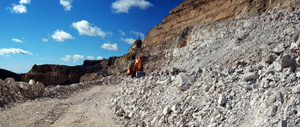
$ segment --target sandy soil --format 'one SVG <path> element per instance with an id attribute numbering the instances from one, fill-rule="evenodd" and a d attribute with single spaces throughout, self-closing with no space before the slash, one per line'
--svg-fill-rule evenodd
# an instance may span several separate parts
<path id="1" fill-rule="evenodd" d="M 50 126 L 57 127 L 77 127 L 81 126 L 96 127 L 106 127 L 110 126 L 112 127 L 119 126 L 114 115 L 113 116 L 112 110 L 109 109 L 109 100 L 113 93 L 117 90 L 117 86 L 113 85 L 102 85 L 100 86 L 95 86 L 82 92 L 73 94 L 69 97 L 64 99 L 50 98 L 45 98 L 37 100 L 29 101 L 25 103 L 19 104 L 9 108 L 2 108 L 0 111 L 0 126 L 7 127 L 33 127 L 46 127 Z"/>

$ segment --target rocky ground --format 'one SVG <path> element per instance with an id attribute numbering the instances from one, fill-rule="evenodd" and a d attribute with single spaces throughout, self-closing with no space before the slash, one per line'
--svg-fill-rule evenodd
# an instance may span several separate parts
<path id="1" fill-rule="evenodd" d="M 195 27 L 189 37 L 188 42 L 188 46 L 181 48 L 166 50 L 164 60 L 154 63 L 157 70 L 147 74 L 147 76 L 139 79 L 127 79 L 121 83 L 121 87 L 111 100 L 111 106 L 116 116 L 123 117 L 122 124 L 128 126 L 192 126 L 196 127 L 201 126 L 219 127 L 236 126 L 266 126 L 292 127 L 300 126 L 300 91 L 299 80 L 300 76 L 299 61 L 299 49 L 300 41 L 299 36 L 300 20 L 300 10 L 296 8 L 290 8 L 290 10 L 283 10 L 272 12 L 268 12 L 260 16 L 244 18 L 228 21 L 219 21 L 200 24 Z"/>
<path id="2" fill-rule="evenodd" d="M 0 109 L 0 126 L 7 127 L 45 127 L 49 126 L 58 127 L 77 127 L 84 126 L 95 127 L 101 126 L 105 127 L 110 126 L 120 126 L 118 123 L 118 118 L 115 117 L 109 108 L 109 102 L 112 93 L 116 92 L 117 85 L 113 85 L 92 85 L 88 88 L 84 90 L 83 89 L 78 92 L 71 94 L 67 97 L 61 98 L 41 98 L 34 100 L 29 100 L 23 103 L 16 103 L 8 108 L 4 108 Z"/>
<path id="3" fill-rule="evenodd" d="M 119 118 L 115 117 L 109 107 L 109 101 L 113 93 L 115 93 L 119 83 L 123 80 L 122 77 L 109 77 L 103 77 L 97 81 L 80 83 L 63 86 L 58 85 L 56 86 L 50 86 L 44 87 L 43 83 L 30 80 L 29 83 L 23 82 L 17 82 L 12 78 L 8 78 L 3 81 L 0 79 L 0 126 L 7 127 L 26 126 L 30 127 L 34 126 L 38 127 L 51 126 L 59 127 L 80 126 L 119 126 L 118 121 Z"/>

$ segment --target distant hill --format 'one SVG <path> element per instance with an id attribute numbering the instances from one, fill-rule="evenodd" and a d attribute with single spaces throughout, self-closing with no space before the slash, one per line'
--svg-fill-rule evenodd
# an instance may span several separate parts
<path id="1" fill-rule="evenodd" d="M 0 79 L 4 80 L 9 77 L 11 77 L 15 79 L 17 81 L 22 81 L 22 77 L 21 74 L 17 74 L 13 72 L 3 69 L 0 69 Z"/>

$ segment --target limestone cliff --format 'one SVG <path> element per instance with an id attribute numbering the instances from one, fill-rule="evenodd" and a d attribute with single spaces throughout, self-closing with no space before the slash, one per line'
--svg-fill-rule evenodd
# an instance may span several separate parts
<path id="1" fill-rule="evenodd" d="M 254 15 L 258 15 L 268 10 L 279 9 L 283 9 L 292 6 L 299 6 L 299 1 L 295 0 L 185 0 L 185 1 L 170 11 L 168 16 L 165 17 L 162 22 L 150 30 L 145 36 L 143 48 L 143 52 L 150 52 L 154 50 L 157 51 L 162 51 L 169 48 L 182 47 L 186 45 L 187 36 L 196 24 L 205 22 L 226 20 L 233 19 Z M 150 55 L 154 53 L 149 53 Z"/>

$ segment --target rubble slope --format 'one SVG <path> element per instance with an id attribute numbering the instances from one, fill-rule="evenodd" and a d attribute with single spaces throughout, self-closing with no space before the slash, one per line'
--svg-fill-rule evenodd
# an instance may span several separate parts
<path id="1" fill-rule="evenodd" d="M 164 51 L 164 59 L 160 61 L 153 63 L 156 69 L 145 77 L 137 79 L 127 79 L 121 83 L 121 87 L 111 100 L 111 107 L 115 114 L 124 119 L 123 125 L 130 126 L 204 126 L 214 127 L 239 126 L 260 126 L 258 127 L 277 126 L 283 127 L 290 126 L 300 126 L 300 86 L 298 85 L 300 82 L 299 56 L 300 10 L 299 8 L 293 8 L 289 10 L 270 11 L 258 16 L 253 16 L 227 21 L 217 21 L 197 24 L 188 37 L 187 46 L 182 48 L 169 49 Z"/>

